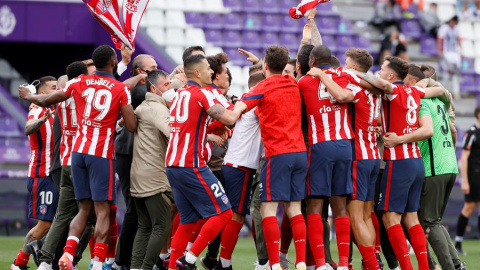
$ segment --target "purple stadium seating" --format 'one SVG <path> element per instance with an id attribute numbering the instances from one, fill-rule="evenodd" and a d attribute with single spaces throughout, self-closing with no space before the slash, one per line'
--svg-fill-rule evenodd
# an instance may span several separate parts
<path id="1" fill-rule="evenodd" d="M 279 5 L 280 13 L 284 14 L 288 14 L 288 12 L 289 8 L 297 6 L 299 2 L 295 2 L 290 0 L 279 0 Z"/>
<path id="2" fill-rule="evenodd" d="M 418 15 L 419 11 L 418 9 L 418 5 L 412 4 L 408 7 L 407 11 L 412 13 L 414 16 L 414 18 L 418 18 L 419 17 Z"/>
<path id="3" fill-rule="evenodd" d="M 468 58 L 464 58 L 462 59 L 462 63 L 461 70 L 462 74 L 476 74 L 475 70 L 474 69 L 474 59 Z"/>
<path id="4" fill-rule="evenodd" d="M 229 14 L 225 14 L 223 18 L 223 25 L 224 29 L 235 30 L 239 30 L 243 29 L 243 22 L 242 17 L 240 13 L 227 13 Z"/>
<path id="5" fill-rule="evenodd" d="M 338 30 L 337 31 L 338 23 L 338 17 L 330 16 L 323 16 L 319 18 L 318 18 L 316 23 L 318 28 L 321 29 L 321 34 L 336 34 Z"/>
<path id="6" fill-rule="evenodd" d="M 257 31 L 261 31 L 262 29 L 262 25 L 261 20 L 259 15 L 255 14 L 248 13 L 244 15 L 243 20 L 243 28 L 246 30 Z"/>
<path id="7" fill-rule="evenodd" d="M 223 25 L 221 16 L 219 14 L 215 13 L 205 13 L 204 22 L 204 27 L 207 29 L 222 29 Z"/>
<path id="8" fill-rule="evenodd" d="M 249 65 L 244 56 L 239 54 L 237 48 L 226 48 L 225 51 L 229 58 L 229 62 L 235 65 L 241 66 L 248 65 Z"/>
<path id="9" fill-rule="evenodd" d="M 1 117 L 0 120 L 0 136 L 9 137 L 17 137 L 22 135 L 22 134 L 19 129 L 19 127 L 17 123 L 13 118 L 9 117 Z"/>
<path id="10" fill-rule="evenodd" d="M 242 3 L 243 11 L 258 13 L 262 13 L 263 12 L 260 5 L 260 1 L 258 0 L 243 0 Z"/>
<path id="11" fill-rule="evenodd" d="M 408 37 L 418 39 L 420 38 L 422 32 L 421 27 L 418 21 L 419 20 L 412 19 L 414 20 L 408 20 L 404 19 L 403 21 L 402 19 L 401 25 L 403 34 Z"/>
<path id="12" fill-rule="evenodd" d="M 279 45 L 279 38 L 277 34 L 275 33 L 269 32 L 265 32 L 261 34 L 261 39 L 263 46 Z M 283 43 L 282 45 L 284 45 Z"/>
<path id="13" fill-rule="evenodd" d="M 321 16 L 332 15 L 336 14 L 332 9 L 332 3 L 330 0 L 330 2 L 319 4 L 317 7 L 317 14 Z"/>
<path id="14" fill-rule="evenodd" d="M 370 40 L 367 38 L 356 35 L 354 37 L 354 46 L 358 48 L 369 50 L 371 46 Z"/>
<path id="15" fill-rule="evenodd" d="M 258 32 L 252 31 L 244 31 L 243 34 L 242 43 L 242 47 L 246 49 L 259 49 L 264 47 L 261 42 L 260 36 Z"/>
<path id="16" fill-rule="evenodd" d="M 338 33 L 342 34 L 344 35 L 349 34 L 353 35 L 354 34 L 353 29 L 353 25 L 352 27 L 351 21 L 343 18 L 340 18 L 338 21 Z"/>
<path id="17" fill-rule="evenodd" d="M 462 74 L 461 79 L 461 83 L 460 87 L 461 91 L 466 92 L 474 92 L 478 91 L 476 83 L 476 75 L 472 74 Z"/>
<path id="18" fill-rule="evenodd" d="M 341 53 L 343 53 L 347 50 L 352 47 L 355 47 L 355 45 L 353 37 L 350 35 L 337 35 L 337 51 Z"/>
<path id="19" fill-rule="evenodd" d="M 206 41 L 215 45 L 216 46 L 223 46 L 225 45 L 223 41 L 221 32 L 217 30 L 205 30 L 205 33 Z"/>
<path id="20" fill-rule="evenodd" d="M 261 0 L 261 8 L 263 13 L 277 13 L 281 10 L 279 8 L 278 1 L 276 0 Z"/>
<path id="21" fill-rule="evenodd" d="M 224 6 L 229 8 L 232 11 L 241 11 L 242 9 L 242 5 L 241 0 L 224 0 Z"/>
<path id="22" fill-rule="evenodd" d="M 334 52 L 336 51 L 337 43 L 335 37 L 336 36 L 330 35 L 322 35 L 322 39 L 323 45 L 327 46 L 332 52 Z"/>
<path id="23" fill-rule="evenodd" d="M 304 28 L 300 28 L 299 21 L 300 20 L 295 20 L 293 19 L 289 16 L 280 16 L 280 25 L 283 33 L 284 32 L 291 33 L 295 33 Z"/>
<path id="24" fill-rule="evenodd" d="M 185 18 L 187 23 L 193 25 L 194 27 L 201 28 L 204 26 L 204 19 L 202 14 L 200 13 L 190 12 L 186 12 L 185 14 Z"/>
<path id="25" fill-rule="evenodd" d="M 228 31 L 224 31 L 223 38 L 223 43 L 225 47 L 233 48 L 237 48 L 241 46 L 242 46 L 242 41 L 241 32 L 239 31 L 234 31 L 226 30 Z"/>
<path id="26" fill-rule="evenodd" d="M 262 16 L 262 28 L 266 31 L 276 32 L 281 30 L 280 24 L 280 20 L 278 16 L 279 15 L 268 14 L 266 14 Z"/>
<path id="27" fill-rule="evenodd" d="M 422 36 L 420 39 L 420 43 L 421 53 L 433 56 L 437 56 L 438 52 L 437 51 L 437 42 L 435 38 L 429 35 L 422 35 Z"/>
<path id="28" fill-rule="evenodd" d="M 299 41 L 302 39 L 298 39 L 297 35 L 296 35 L 292 33 L 281 33 L 280 36 L 280 44 L 286 47 L 290 50 L 294 49 L 298 49 L 299 45 Z"/>

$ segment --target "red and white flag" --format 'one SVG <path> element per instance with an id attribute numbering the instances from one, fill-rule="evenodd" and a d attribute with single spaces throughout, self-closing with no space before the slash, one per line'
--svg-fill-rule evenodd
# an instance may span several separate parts
<path id="1" fill-rule="evenodd" d="M 120 49 L 121 45 L 124 44 L 134 51 L 134 43 L 139 25 L 149 0 L 123 0 L 121 17 L 119 13 L 119 9 L 118 0 L 83 0 L 90 12 L 95 18 L 111 35 L 112 40 L 115 44 L 116 48 Z"/>
<path id="2" fill-rule="evenodd" d="M 296 7 L 290 8 L 289 11 L 290 16 L 295 19 L 299 19 L 303 17 L 304 16 L 308 16 L 309 13 L 311 9 L 315 8 L 318 4 L 328 2 L 331 0 L 301 0 L 300 4 Z"/>

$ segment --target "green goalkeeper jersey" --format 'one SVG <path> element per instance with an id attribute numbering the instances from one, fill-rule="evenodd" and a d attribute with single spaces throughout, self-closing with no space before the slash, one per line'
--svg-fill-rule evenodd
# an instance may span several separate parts
<path id="1" fill-rule="evenodd" d="M 437 98 L 426 98 L 421 100 L 421 105 L 419 113 L 419 117 L 426 116 L 430 116 L 433 123 L 433 136 L 429 139 L 418 142 L 425 168 L 425 177 L 446 174 L 458 174 L 458 169 L 455 148 L 451 135 L 450 124 L 449 126 L 450 120 L 445 104 Z"/>

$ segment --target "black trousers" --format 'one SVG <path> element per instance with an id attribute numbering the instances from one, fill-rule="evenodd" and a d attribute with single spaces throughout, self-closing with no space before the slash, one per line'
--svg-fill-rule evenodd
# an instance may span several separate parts
<path id="1" fill-rule="evenodd" d="M 119 177 L 126 206 L 126 210 L 122 227 L 117 246 L 115 262 L 118 265 L 130 267 L 131 260 L 133 245 L 138 226 L 138 220 L 134 200 L 132 200 L 130 192 L 130 175 L 132 159 L 131 155 L 116 154 L 116 170 Z"/>

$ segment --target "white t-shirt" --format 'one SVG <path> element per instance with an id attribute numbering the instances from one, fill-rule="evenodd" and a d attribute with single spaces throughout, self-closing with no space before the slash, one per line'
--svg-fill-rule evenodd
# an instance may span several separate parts
<path id="1" fill-rule="evenodd" d="M 258 169 L 260 159 L 264 154 L 264 147 L 262 143 L 258 117 L 255 113 L 256 109 L 252 109 L 243 115 L 236 123 L 230 143 L 226 154 L 224 158 L 224 164 L 231 164 L 235 166 L 240 166 L 252 169 Z"/>
<path id="2" fill-rule="evenodd" d="M 459 45 L 459 34 L 458 25 L 453 28 L 446 24 L 444 24 L 439 28 L 438 33 L 438 37 L 442 38 L 443 40 L 443 51 L 445 55 L 445 53 L 454 52 L 459 53 L 460 46 Z"/>

